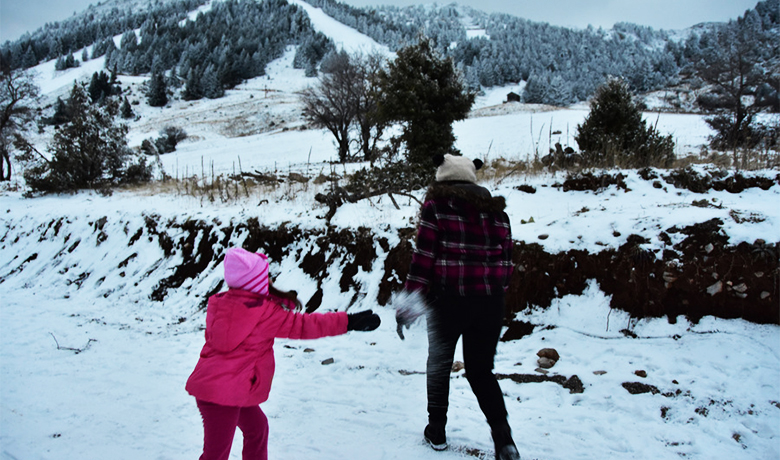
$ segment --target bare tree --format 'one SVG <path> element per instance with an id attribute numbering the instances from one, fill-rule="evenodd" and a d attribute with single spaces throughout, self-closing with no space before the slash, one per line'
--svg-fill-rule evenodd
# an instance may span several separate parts
<path id="1" fill-rule="evenodd" d="M 16 137 L 18 141 L 24 141 L 19 132 L 24 129 L 25 125 L 31 121 L 34 113 L 33 105 L 37 100 L 40 89 L 34 82 L 34 75 L 29 71 L 20 69 L 11 71 L 5 69 L 0 72 L 0 181 L 9 181 L 12 175 L 10 156 L 12 139 Z"/>
<path id="2" fill-rule="evenodd" d="M 706 121 L 718 133 L 713 139 L 713 148 L 732 149 L 736 151 L 737 147 L 751 147 L 758 142 L 753 126 L 754 118 L 760 108 L 750 102 L 749 96 L 754 94 L 757 87 L 767 80 L 768 73 L 762 64 L 766 58 L 761 54 L 767 49 L 766 42 L 767 38 L 752 16 L 746 16 L 721 27 L 713 34 L 714 50 L 706 50 L 697 65 L 700 77 L 714 88 L 714 98 L 706 102 L 713 106 L 725 109 L 726 113 L 711 118 Z"/>
<path id="3" fill-rule="evenodd" d="M 303 116 L 315 126 L 328 129 L 334 136 L 337 144 L 339 161 L 343 163 L 349 160 L 349 129 L 356 115 L 358 105 L 359 87 L 358 82 L 361 76 L 356 67 L 351 64 L 349 56 L 344 50 L 331 56 L 323 62 L 322 76 L 317 86 L 308 88 L 302 92 L 301 99 L 304 105 Z"/>
<path id="4" fill-rule="evenodd" d="M 357 109 L 355 117 L 355 123 L 361 150 L 365 161 L 371 161 L 375 159 L 376 145 L 388 124 L 380 122 L 377 113 L 377 103 L 379 96 L 378 72 L 384 68 L 385 57 L 378 53 L 373 53 L 364 57 L 359 55 L 354 59 L 360 78 L 358 85 Z"/>
<path id="5" fill-rule="evenodd" d="M 314 126 L 328 129 L 334 135 L 338 148 L 339 161 L 344 162 L 350 160 L 351 131 L 355 134 L 357 143 L 365 161 L 374 160 L 377 142 L 387 125 L 381 123 L 377 116 L 377 103 L 379 92 L 377 75 L 384 65 L 384 57 L 377 53 L 364 56 L 360 54 L 350 55 L 344 50 L 327 56 L 322 60 L 321 69 L 322 75 L 317 86 L 302 91 L 301 98 L 304 105 L 304 115 Z"/>

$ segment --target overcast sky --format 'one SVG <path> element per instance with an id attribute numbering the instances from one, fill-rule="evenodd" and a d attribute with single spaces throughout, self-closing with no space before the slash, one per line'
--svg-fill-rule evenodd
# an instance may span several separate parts
<path id="1" fill-rule="evenodd" d="M 535 21 L 576 28 L 584 28 L 590 24 L 596 27 L 610 28 L 615 22 L 630 22 L 660 29 L 681 29 L 703 22 L 734 19 L 756 5 L 757 0 L 456 0 L 458 4 L 471 6 L 486 12 L 503 12 Z M 85 9 L 97 0 L 0 0 L 0 43 L 18 38 L 25 32 L 32 32 L 46 23 L 59 21 Z M 424 3 L 433 3 L 407 0 L 348 0 L 344 2 L 356 6 L 374 6 L 388 4 L 403 6 Z M 448 4 L 452 1 L 438 1 L 439 4 Z"/>

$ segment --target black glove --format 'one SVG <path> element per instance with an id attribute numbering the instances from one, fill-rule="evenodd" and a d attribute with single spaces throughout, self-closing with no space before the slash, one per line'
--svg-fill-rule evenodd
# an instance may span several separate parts
<path id="1" fill-rule="evenodd" d="M 396 331 L 401 340 L 405 340 L 405 337 L 403 331 L 403 327 L 405 327 L 408 329 L 410 328 L 410 324 L 405 324 L 401 322 L 398 322 Z"/>
<path id="2" fill-rule="evenodd" d="M 405 339 L 403 328 L 409 329 L 412 323 L 413 323 L 426 312 L 427 308 L 425 301 L 420 292 L 414 291 L 402 291 L 394 294 L 391 298 L 391 303 L 396 309 L 397 334 L 403 340 Z"/>
<path id="3" fill-rule="evenodd" d="M 371 331 L 376 329 L 381 323 L 380 317 L 371 310 L 367 310 L 362 312 L 352 314 L 348 314 L 348 331 L 354 330 L 357 331 Z"/>
<path id="4" fill-rule="evenodd" d="M 396 319 L 397 327 L 396 331 L 401 340 L 404 340 L 405 338 L 403 331 L 403 328 L 409 329 L 414 321 L 416 321 L 416 318 L 413 318 L 401 311 L 396 311 Z"/>

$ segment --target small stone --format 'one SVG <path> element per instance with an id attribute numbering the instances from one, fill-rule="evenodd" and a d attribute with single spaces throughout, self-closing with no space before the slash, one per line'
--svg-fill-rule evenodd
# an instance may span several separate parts
<path id="1" fill-rule="evenodd" d="M 770 296 L 771 294 L 767 291 L 762 291 L 760 295 L 760 299 L 763 300 L 764 300 Z"/>
<path id="2" fill-rule="evenodd" d="M 598 370 L 593 372 L 594 375 L 603 375 L 607 374 L 607 371 L 602 370 Z"/>
<path id="3" fill-rule="evenodd" d="M 555 365 L 555 361 L 549 358 L 548 358 L 543 357 L 538 359 L 538 365 L 540 368 L 547 369 L 551 368 Z"/>
<path id="4" fill-rule="evenodd" d="M 625 382 L 621 385 L 632 395 L 642 394 L 646 393 L 659 394 L 660 392 L 656 386 L 644 384 L 640 382 Z"/>
<path id="5" fill-rule="evenodd" d="M 722 281 L 717 281 L 717 282 L 707 288 L 706 291 L 709 295 L 713 296 L 723 291 L 723 285 Z"/>
<path id="6" fill-rule="evenodd" d="M 745 283 L 741 283 L 733 287 L 733 290 L 739 292 L 739 293 L 743 293 L 747 291 L 748 288 L 746 284 Z"/>
<path id="7" fill-rule="evenodd" d="M 334 358 L 329 358 L 327 359 L 322 361 L 321 364 L 324 365 L 329 365 L 335 363 L 335 362 Z"/>
<path id="8" fill-rule="evenodd" d="M 714 245 L 713 247 L 712 243 L 708 243 L 704 248 L 705 252 L 709 254 L 710 253 L 714 250 Z"/>
<path id="9" fill-rule="evenodd" d="M 305 353 L 311 353 L 316 351 L 312 348 L 306 348 L 302 351 Z"/>
<path id="10" fill-rule="evenodd" d="M 541 368 L 536 368 L 535 371 L 536 372 L 543 374 L 547 374 L 550 372 L 546 370 Z"/>
<path id="11" fill-rule="evenodd" d="M 538 239 L 543 240 L 545 240 L 550 237 L 549 236 L 548 234 L 540 234 L 538 237 Z"/>
<path id="12" fill-rule="evenodd" d="M 634 372 L 634 374 L 642 378 L 646 378 L 647 376 L 647 372 L 643 370 L 638 370 Z"/>
<path id="13" fill-rule="evenodd" d="M 541 358 L 548 358 L 556 362 L 560 359 L 559 353 L 555 349 L 551 348 L 543 348 L 537 352 L 537 356 Z"/>

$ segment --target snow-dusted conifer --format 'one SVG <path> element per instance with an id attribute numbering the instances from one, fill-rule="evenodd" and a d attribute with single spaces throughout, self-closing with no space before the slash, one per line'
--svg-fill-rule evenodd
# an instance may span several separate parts
<path id="1" fill-rule="evenodd" d="M 155 107 L 162 107 L 166 105 L 168 101 L 167 92 L 167 86 L 163 75 L 159 73 L 154 73 L 151 78 L 148 91 L 147 92 L 147 100 L 150 106 Z"/>

